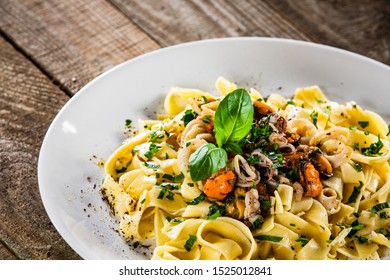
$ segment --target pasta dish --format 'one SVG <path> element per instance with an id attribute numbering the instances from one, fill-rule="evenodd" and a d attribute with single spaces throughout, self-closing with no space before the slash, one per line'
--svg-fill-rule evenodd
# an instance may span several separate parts
<path id="1" fill-rule="evenodd" d="M 265 97 L 253 88 L 244 89 L 220 76 L 216 82 L 218 96 L 196 89 L 173 87 L 165 98 L 165 114 L 158 115 L 156 120 L 139 120 L 137 131 L 120 146 L 105 163 L 105 177 L 101 191 L 119 222 L 119 234 L 129 242 L 153 242 L 152 259 L 299 259 L 380 259 L 390 255 L 390 236 L 389 127 L 378 114 L 364 109 L 354 102 L 340 104 L 328 99 L 318 86 L 298 88 L 291 100 L 275 93 Z"/>

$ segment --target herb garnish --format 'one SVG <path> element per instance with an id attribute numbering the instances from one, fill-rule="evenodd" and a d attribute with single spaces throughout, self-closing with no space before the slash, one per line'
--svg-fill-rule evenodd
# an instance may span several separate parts
<path id="1" fill-rule="evenodd" d="M 258 236 L 254 236 L 254 238 L 258 240 L 265 241 L 279 242 L 284 238 L 279 236 L 265 235 L 260 235 Z"/>
<path id="2" fill-rule="evenodd" d="M 250 226 L 250 230 L 253 230 L 251 231 L 261 228 L 264 222 L 264 220 L 261 216 L 259 217 L 253 222 L 251 228 Z M 279 241 L 274 241 L 277 242 Z"/>
<path id="3" fill-rule="evenodd" d="M 378 156 L 382 155 L 381 154 L 380 151 L 383 147 L 383 144 L 381 140 L 380 141 L 380 136 L 378 133 L 378 141 L 374 143 L 373 143 L 368 147 L 361 148 L 361 151 L 363 155 L 371 157 Z"/>
<path id="4" fill-rule="evenodd" d="M 357 198 L 359 195 L 361 191 L 362 185 L 363 187 L 363 182 L 361 181 L 359 181 L 359 186 L 354 186 L 353 192 L 352 193 L 347 202 L 347 204 L 351 203 L 355 203 Z"/>
<path id="5" fill-rule="evenodd" d="M 253 119 L 254 109 L 249 95 L 245 89 L 237 89 L 227 95 L 220 103 L 216 111 L 214 121 L 215 136 L 216 138 L 218 147 L 210 143 L 205 144 L 198 148 L 190 157 L 189 166 L 190 164 L 190 174 L 193 181 L 198 181 L 208 177 L 220 169 L 226 166 L 227 160 L 227 150 L 238 154 L 242 153 L 241 147 L 237 143 L 246 136 L 250 131 Z"/>
<path id="6" fill-rule="evenodd" d="M 368 243 L 368 238 L 364 236 L 356 236 L 356 237 L 361 245 L 362 244 Z"/>
<path id="7" fill-rule="evenodd" d="M 377 204 L 372 207 L 371 208 L 371 212 L 373 212 L 375 214 L 380 211 L 386 208 L 390 208 L 390 206 L 388 202 L 385 202 Z"/>
<path id="8" fill-rule="evenodd" d="M 209 212 L 207 217 L 206 218 L 207 220 L 211 220 L 216 219 L 216 218 L 221 216 L 226 215 L 225 206 L 224 202 L 221 206 L 220 206 L 214 202 L 210 207 L 209 205 Z"/>
<path id="9" fill-rule="evenodd" d="M 237 142 L 244 138 L 250 131 L 253 119 L 254 109 L 249 95 L 245 89 L 237 89 L 227 95 L 220 103 L 215 114 L 215 130 L 217 143 L 220 148 L 227 142 Z"/>
<path id="10" fill-rule="evenodd" d="M 360 163 L 358 162 L 352 161 L 353 165 L 353 167 L 354 167 L 356 171 L 361 172 L 362 172 L 363 169 Z"/>
<path id="11" fill-rule="evenodd" d="M 185 111 L 183 117 L 180 119 L 184 122 L 184 126 L 187 126 L 188 123 L 197 117 L 197 115 L 193 110 L 189 109 Z"/>
<path id="12" fill-rule="evenodd" d="M 188 252 L 190 252 L 193 246 L 197 239 L 198 238 L 194 235 L 192 235 L 190 234 L 188 239 L 185 244 L 184 247 Z"/>
<path id="13" fill-rule="evenodd" d="M 149 147 L 149 149 L 145 154 L 146 157 L 150 160 L 153 156 L 154 155 L 160 150 L 162 149 L 161 146 L 157 145 L 154 143 L 152 143 Z"/>
<path id="14" fill-rule="evenodd" d="M 159 167 L 159 165 L 147 162 L 144 162 L 144 165 L 149 168 L 153 169 L 155 172 Z"/>
<path id="15" fill-rule="evenodd" d="M 313 111 L 310 115 L 311 118 L 315 127 L 318 128 L 317 125 L 318 117 L 318 113 L 317 111 Z"/>
<path id="16" fill-rule="evenodd" d="M 164 187 L 163 186 L 157 198 L 162 200 L 167 192 L 166 199 L 171 200 L 175 199 L 174 198 L 174 193 L 166 188 Z"/>
<path id="17" fill-rule="evenodd" d="M 190 157 L 190 174 L 193 181 L 198 181 L 208 177 L 217 171 L 221 168 L 225 167 L 228 159 L 227 153 L 224 149 L 216 147 L 213 143 L 208 143 L 199 147 Z"/>
<path id="18" fill-rule="evenodd" d="M 369 124 L 369 122 L 367 121 L 358 121 L 358 123 L 362 128 L 366 128 Z"/>
<path id="19" fill-rule="evenodd" d="M 180 220 L 176 218 L 172 218 L 168 216 L 167 215 L 166 219 L 168 222 L 173 223 L 180 223 L 184 221 L 182 220 Z"/>
<path id="20" fill-rule="evenodd" d="M 211 122 L 211 116 L 209 115 L 205 115 L 203 118 L 203 122 L 207 124 L 210 124 Z"/>
<path id="21" fill-rule="evenodd" d="M 154 143 L 163 138 L 164 138 L 164 135 L 162 134 L 157 134 L 158 130 L 154 131 L 153 131 L 150 136 L 149 135 L 148 141 Z"/>
<path id="22" fill-rule="evenodd" d="M 184 179 L 184 174 L 181 172 L 180 174 L 175 176 L 168 174 L 164 174 L 162 177 L 162 178 L 170 180 L 176 182 L 180 181 Z"/>
<path id="23" fill-rule="evenodd" d="M 188 202 L 185 202 L 189 205 L 196 205 L 198 204 L 205 199 L 206 195 L 203 193 L 202 192 L 199 196 Z"/>
<path id="24" fill-rule="evenodd" d="M 297 239 L 294 241 L 301 242 L 302 247 L 303 247 L 309 242 L 309 238 L 308 240 L 305 236 L 299 235 L 298 239 Z"/>
<path id="25" fill-rule="evenodd" d="M 126 127 L 127 127 L 131 126 L 132 122 L 132 120 L 130 119 L 126 119 L 125 122 Z"/>

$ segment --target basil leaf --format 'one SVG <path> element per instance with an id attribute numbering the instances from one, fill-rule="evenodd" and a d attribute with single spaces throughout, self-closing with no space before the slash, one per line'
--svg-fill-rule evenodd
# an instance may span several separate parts
<path id="1" fill-rule="evenodd" d="M 237 142 L 244 138 L 250 131 L 253 120 L 254 109 L 249 95 L 245 89 L 237 89 L 227 95 L 220 103 L 216 111 L 214 120 L 215 134 L 218 146 L 221 147 L 228 142 Z"/>
<path id="2" fill-rule="evenodd" d="M 193 181 L 198 181 L 208 177 L 220 169 L 226 166 L 228 158 L 227 153 L 223 148 L 217 148 L 214 144 L 208 143 L 199 147 L 190 157 L 189 165 L 190 169 L 190 174 Z"/>
<path id="3" fill-rule="evenodd" d="M 226 151 L 236 153 L 234 154 L 239 154 L 239 155 L 243 153 L 242 150 L 242 149 L 239 144 L 235 142 L 230 142 L 230 141 L 226 143 L 225 143 L 223 147 Z"/>

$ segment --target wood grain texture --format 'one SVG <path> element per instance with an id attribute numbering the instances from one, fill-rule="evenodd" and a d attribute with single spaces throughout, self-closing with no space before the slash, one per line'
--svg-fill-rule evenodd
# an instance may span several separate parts
<path id="1" fill-rule="evenodd" d="M 390 1 L 386 0 L 335 0 L 325 1 L 303 0 L 298 1 L 290 0 L 265 0 L 269 3 L 282 15 L 287 19 L 297 25 L 316 41 L 326 44 L 346 49 L 365 55 L 383 62 L 390 65 Z"/>
<path id="2" fill-rule="evenodd" d="M 275 10 L 263 1 L 245 0 L 230 1 L 216 0 L 193 0 L 189 1 L 163 0 L 158 1 L 150 0 L 138 1 L 140 0 L 110 0 L 116 6 L 134 22 L 158 42 L 161 46 L 168 46 L 173 44 L 202 39 L 222 37 L 243 36 L 255 36 L 280 37 L 304 40 L 310 40 L 310 38 L 300 30 L 275 12 Z"/>
<path id="3" fill-rule="evenodd" d="M 133 57 L 158 48 L 159 46 L 134 25 L 120 12 L 111 5 L 103 0 L 87 1 L 68 0 L 64 1 L 22 0 L 2 0 L 0 7 L 0 28 L 3 33 L 55 81 L 71 94 L 75 93 L 89 81 L 108 69 Z"/>
<path id="4" fill-rule="evenodd" d="M 0 260 L 16 260 L 18 259 L 17 256 L 12 253 L 4 244 L 0 243 Z"/>
<path id="5" fill-rule="evenodd" d="M 46 214 L 39 194 L 37 178 L 37 161 L 40 147 L 45 133 L 54 116 L 69 98 L 45 76 L 29 61 L 0 37 L 0 176 L 1 180 L 0 191 L 0 243 L 4 244 L 13 251 L 5 254 L 0 245 L 0 258 L 12 259 L 16 257 L 22 259 L 78 259 L 79 257 L 63 240 L 54 228 Z"/>

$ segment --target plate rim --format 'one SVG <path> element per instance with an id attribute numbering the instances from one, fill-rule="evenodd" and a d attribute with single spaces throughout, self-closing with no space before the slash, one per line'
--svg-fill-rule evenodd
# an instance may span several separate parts
<path id="1" fill-rule="evenodd" d="M 337 47 L 314 42 L 286 38 L 264 37 L 229 37 L 198 40 L 182 43 L 160 48 L 137 56 L 122 62 L 98 75 L 82 87 L 64 104 L 51 121 L 49 126 L 46 131 L 40 146 L 37 164 L 38 186 L 40 197 L 46 213 L 54 227 L 63 240 L 83 259 L 91 259 L 91 255 L 83 250 L 79 250 L 79 247 L 76 241 L 62 234 L 59 221 L 55 218 L 53 212 L 47 208 L 48 198 L 44 190 L 47 189 L 44 182 L 45 170 L 43 170 L 43 154 L 46 152 L 48 144 L 59 119 L 68 109 L 73 104 L 87 92 L 92 85 L 131 63 L 164 53 L 171 52 L 179 48 L 186 48 L 194 46 L 230 42 L 260 42 L 271 43 L 269 42 L 291 45 L 308 47 L 320 49 L 345 55 L 358 59 L 377 66 L 390 73 L 390 66 L 382 62 L 375 59 L 352 51 Z"/>

